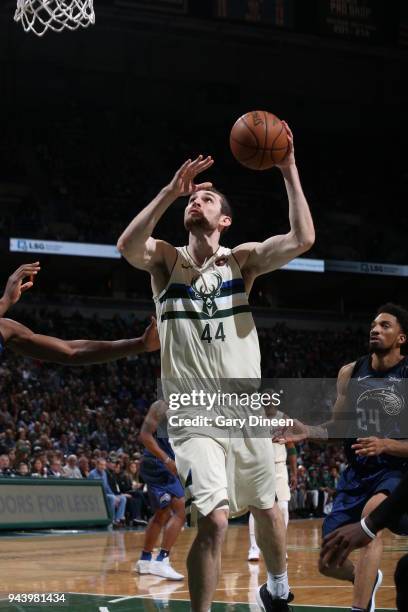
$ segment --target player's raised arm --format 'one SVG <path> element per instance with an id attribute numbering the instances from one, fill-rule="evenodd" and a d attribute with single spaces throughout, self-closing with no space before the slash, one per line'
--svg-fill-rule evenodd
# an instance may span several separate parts
<path id="1" fill-rule="evenodd" d="M 148 352 L 158 350 L 160 346 L 156 322 L 154 317 L 141 338 L 126 339 L 114 341 L 73 340 L 69 341 L 34 333 L 33 331 L 17 322 L 7 319 L 3 319 L 0 324 L 0 330 L 8 348 L 19 354 L 37 359 L 73 366 L 109 362 L 144 352 Z"/>
<path id="2" fill-rule="evenodd" d="M 189 159 L 180 167 L 168 185 L 161 190 L 158 194 L 132 221 L 119 238 L 117 245 L 118 249 L 129 263 L 135 267 L 152 272 L 155 267 L 167 263 L 167 258 L 171 259 L 170 267 L 174 262 L 174 248 L 166 242 L 154 239 L 152 234 L 159 220 L 172 203 L 179 197 L 189 195 L 195 191 L 211 187 L 211 183 L 194 184 L 194 180 L 197 175 L 206 170 L 213 164 L 213 158 L 200 155 L 194 160 Z"/>
<path id="3" fill-rule="evenodd" d="M 33 286 L 35 276 L 37 275 L 40 270 L 40 265 L 38 261 L 30 264 L 24 264 L 17 269 L 8 279 L 4 293 L 0 300 L 0 317 L 2 317 L 12 305 L 16 303 L 20 298 L 22 294 Z"/>
<path id="4" fill-rule="evenodd" d="M 234 249 L 234 253 L 240 264 L 242 272 L 253 278 L 280 268 L 296 257 L 307 251 L 313 246 L 315 239 L 315 234 L 313 222 L 309 207 L 302 188 L 295 160 L 294 152 L 293 135 L 287 124 L 282 122 L 287 132 L 289 147 L 288 152 L 283 161 L 276 165 L 282 171 L 289 202 L 289 213 L 290 229 L 287 234 L 274 236 L 260 243 L 256 242 L 243 244 Z"/>

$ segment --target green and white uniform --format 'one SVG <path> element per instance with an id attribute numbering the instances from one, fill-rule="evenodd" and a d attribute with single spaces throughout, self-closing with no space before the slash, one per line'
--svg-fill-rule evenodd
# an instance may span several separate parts
<path id="1" fill-rule="evenodd" d="M 261 375 L 260 368 L 260 352 L 257 332 L 251 312 L 240 269 L 230 249 L 219 247 L 215 254 L 200 268 L 195 264 L 185 246 L 177 248 L 177 258 L 167 287 L 155 298 L 157 319 L 161 344 L 161 375 L 163 379 L 194 378 L 210 379 L 215 377 L 223 379 L 236 378 L 259 379 Z"/>
<path id="2" fill-rule="evenodd" d="M 180 392 L 191 392 L 192 379 L 205 379 L 210 388 L 213 380 L 215 391 L 219 379 L 261 379 L 259 342 L 240 268 L 230 248 L 220 247 L 213 256 L 200 267 L 196 265 L 185 247 L 177 247 L 177 257 L 166 288 L 155 298 L 156 310 L 161 347 L 161 374 L 164 397 L 176 389 Z M 248 505 L 264 508 L 272 507 L 275 499 L 274 464 L 273 446 L 270 439 L 234 437 L 225 429 L 216 433 L 209 428 L 198 436 L 189 435 L 187 431 L 171 440 L 175 452 L 178 471 L 184 481 L 190 482 L 195 504 L 201 514 L 206 515 L 225 501 L 229 504 L 231 515 L 246 511 Z M 178 416 L 190 415 L 188 408 L 178 410 Z"/>

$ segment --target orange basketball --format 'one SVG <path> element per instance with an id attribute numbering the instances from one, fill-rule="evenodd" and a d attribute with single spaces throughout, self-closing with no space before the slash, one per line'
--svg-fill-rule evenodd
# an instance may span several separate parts
<path id="1" fill-rule="evenodd" d="M 288 149 L 288 142 L 286 130 L 278 117 L 266 111 L 251 111 L 240 117 L 233 126 L 230 135 L 230 146 L 232 153 L 236 160 L 246 167 L 255 170 L 265 170 L 271 168 L 277 163 L 281 162 L 287 153 Z"/>

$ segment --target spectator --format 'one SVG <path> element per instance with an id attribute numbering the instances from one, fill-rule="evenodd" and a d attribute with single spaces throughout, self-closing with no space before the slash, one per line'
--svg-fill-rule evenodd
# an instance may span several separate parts
<path id="1" fill-rule="evenodd" d="M 8 455 L 4 454 L 0 456 L 0 475 L 3 476 L 12 476 L 16 473 L 14 471 L 10 466 L 10 460 Z"/>
<path id="2" fill-rule="evenodd" d="M 306 482 L 307 496 L 306 495 L 307 503 L 313 512 L 316 516 L 319 503 L 319 491 L 321 487 L 321 482 L 318 476 L 317 469 L 313 466 L 309 468 L 308 475 Z"/>
<path id="3" fill-rule="evenodd" d="M 14 449 L 16 445 L 15 436 L 16 435 L 14 430 L 10 428 L 6 429 L 5 434 L 2 440 L 1 441 L 1 445 L 0 452 L 7 453 L 12 449 Z"/>
<path id="4" fill-rule="evenodd" d="M 69 478 L 80 479 L 83 477 L 80 470 L 78 466 L 78 461 L 76 455 L 72 454 L 67 459 L 67 463 L 62 469 L 62 476 Z"/>
<path id="5" fill-rule="evenodd" d="M 36 457 L 32 462 L 31 472 L 31 476 L 36 477 L 44 477 L 46 474 L 45 468 L 43 462 L 40 457 Z"/>
<path id="6" fill-rule="evenodd" d="M 27 463 L 23 462 L 20 462 L 17 469 L 16 474 L 16 476 L 23 477 L 25 477 L 30 476 L 29 468 Z"/>
<path id="7" fill-rule="evenodd" d="M 117 477 L 121 493 L 125 495 L 127 499 L 126 508 L 126 513 L 128 514 L 130 522 L 134 525 L 147 525 L 148 506 L 145 494 L 143 492 L 143 484 L 139 482 L 138 475 L 138 467 L 135 461 L 130 462 L 127 470 L 121 470 L 121 465 L 118 460 L 114 466 L 114 470 Z"/>
<path id="8" fill-rule="evenodd" d="M 89 461 L 87 457 L 83 456 L 78 459 L 78 467 L 82 478 L 88 478 L 89 472 L 90 472 L 89 467 Z"/>
<path id="9" fill-rule="evenodd" d="M 292 504 L 291 509 L 296 511 L 302 514 L 305 510 L 306 506 L 307 475 L 305 466 L 299 464 L 297 472 L 297 484 L 296 491 L 292 491 Z"/>
<path id="10" fill-rule="evenodd" d="M 324 507 L 323 511 L 326 516 L 332 511 L 333 501 L 336 491 L 337 484 L 340 478 L 339 473 L 337 466 L 333 466 L 330 470 L 326 491 L 327 491 L 327 496 Z"/>
<path id="11" fill-rule="evenodd" d="M 96 468 L 90 471 L 87 479 L 96 480 L 102 480 L 103 487 L 109 503 L 114 526 L 121 526 L 124 524 L 125 518 L 126 497 L 121 494 L 115 494 L 112 489 L 109 482 L 106 466 L 106 460 L 102 458 L 98 458 L 96 464 Z"/>
<path id="12" fill-rule="evenodd" d="M 48 475 L 52 477 L 59 478 L 62 476 L 62 472 L 61 461 L 55 457 L 51 460 L 50 466 L 48 469 Z"/>

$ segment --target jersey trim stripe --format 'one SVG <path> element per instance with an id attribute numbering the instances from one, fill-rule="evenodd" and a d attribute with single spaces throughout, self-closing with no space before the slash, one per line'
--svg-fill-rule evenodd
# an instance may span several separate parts
<path id="1" fill-rule="evenodd" d="M 168 288 L 163 296 L 159 298 L 159 302 L 162 303 L 169 299 L 187 298 L 192 299 L 197 299 L 194 291 L 189 285 L 174 283 Z M 220 289 L 220 297 L 231 295 L 238 293 L 244 293 L 245 291 L 244 284 L 242 279 L 233 279 L 233 280 L 224 282 Z"/>
<path id="2" fill-rule="evenodd" d="M 161 321 L 173 319 L 191 319 L 200 320 L 204 319 L 207 320 L 221 318 L 225 318 L 233 316 L 240 313 L 251 312 L 251 309 L 249 305 L 242 305 L 234 307 L 228 309 L 220 310 L 213 314 L 213 316 L 210 316 L 202 312 L 190 311 L 172 311 L 164 313 L 161 317 Z"/>

